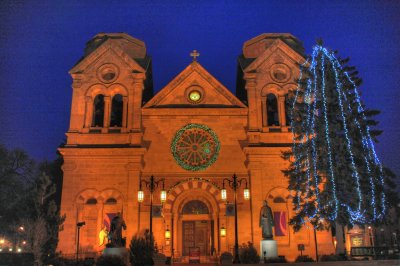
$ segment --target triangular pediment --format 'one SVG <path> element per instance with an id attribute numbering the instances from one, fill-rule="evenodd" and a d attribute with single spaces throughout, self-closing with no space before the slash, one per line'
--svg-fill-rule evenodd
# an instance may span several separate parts
<path id="1" fill-rule="evenodd" d="M 246 107 L 242 102 L 197 62 L 193 62 L 187 67 L 167 85 L 162 89 L 148 102 L 144 106 L 144 108 L 168 108 L 187 107 L 200 108 L 204 107 L 213 108 L 229 108 Z M 190 96 L 194 96 L 193 100 Z M 199 100 L 196 96 L 201 98 Z"/>
<path id="2" fill-rule="evenodd" d="M 305 58 L 298 53 L 294 50 L 288 45 L 280 39 L 276 39 L 268 48 L 249 65 L 244 69 L 244 72 L 251 72 L 255 71 L 262 65 L 271 58 L 271 56 L 275 55 L 280 54 L 289 59 L 294 63 L 301 63 L 301 64 L 305 62 Z"/>
<path id="3" fill-rule="evenodd" d="M 100 58 L 105 58 L 107 54 L 117 57 L 125 63 L 132 71 L 144 73 L 145 69 L 133 58 L 120 47 L 118 42 L 112 39 L 108 39 L 98 47 L 92 52 L 86 56 L 81 59 L 69 72 L 71 74 L 78 73 L 82 73 L 93 64 L 97 62 Z"/>

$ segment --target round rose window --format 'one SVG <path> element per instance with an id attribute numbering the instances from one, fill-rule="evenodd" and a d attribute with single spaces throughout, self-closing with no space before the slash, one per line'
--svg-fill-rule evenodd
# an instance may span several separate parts
<path id="1" fill-rule="evenodd" d="M 189 124 L 179 130 L 176 134 L 171 145 L 171 151 L 177 163 L 184 169 L 192 171 L 204 170 L 216 161 L 220 148 L 220 144 L 216 134 L 211 129 L 206 126 L 198 124 Z"/>

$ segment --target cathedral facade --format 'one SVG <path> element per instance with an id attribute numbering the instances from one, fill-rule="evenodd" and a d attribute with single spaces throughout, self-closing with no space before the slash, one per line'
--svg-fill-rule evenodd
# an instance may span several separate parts
<path id="1" fill-rule="evenodd" d="M 315 258 L 315 241 L 313 229 L 306 227 L 295 233 L 288 223 L 293 211 L 287 180 L 281 172 L 289 164 L 281 158 L 282 151 L 290 149 L 292 141 L 286 107 L 288 92 L 297 86 L 296 79 L 299 75 L 299 64 L 304 62 L 304 50 L 300 41 L 290 34 L 263 34 L 245 42 L 238 60 L 236 96 L 217 80 L 196 60 L 197 52 L 192 53 L 193 61 L 160 91 L 153 96 L 152 75 L 152 62 L 146 51 L 145 43 L 126 34 L 99 34 L 87 43 L 84 55 L 70 71 L 73 81 L 71 116 L 66 145 L 60 151 L 64 159 L 64 174 L 61 209 L 61 214 L 66 214 L 64 229 L 60 234 L 58 250 L 65 254 L 75 253 L 78 234 L 77 222 L 86 222 L 80 229 L 80 249 L 82 253 L 99 251 L 105 247 L 99 245 L 99 232 L 110 224 L 111 220 L 119 211 L 128 226 L 124 234 L 128 244 L 132 237 L 150 228 L 150 211 L 152 215 L 152 229 L 159 251 L 168 256 L 173 252 L 175 257 L 188 256 L 191 247 L 199 247 L 201 256 L 233 251 L 235 240 L 235 192 L 229 184 L 234 175 L 242 181 L 236 191 L 238 244 L 252 242 L 257 249 L 262 238 L 259 217 L 263 202 L 267 201 L 272 210 L 274 222 L 273 234 L 278 246 L 278 255 L 294 260 L 299 254 L 298 245 L 304 245 L 303 253 Z M 330 231 L 316 232 L 319 254 L 335 253 L 334 239 Z M 146 183 L 153 176 L 158 183 L 152 197 Z M 143 201 L 138 199 L 138 193 L 144 196 Z"/>

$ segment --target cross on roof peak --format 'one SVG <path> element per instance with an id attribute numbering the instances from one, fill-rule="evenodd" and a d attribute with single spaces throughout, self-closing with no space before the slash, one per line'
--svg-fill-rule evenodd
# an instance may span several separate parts
<path id="1" fill-rule="evenodd" d="M 190 56 L 193 57 L 193 62 L 197 61 L 197 57 L 201 56 L 200 55 L 200 53 L 196 50 L 192 50 L 194 51 L 190 53 Z"/>

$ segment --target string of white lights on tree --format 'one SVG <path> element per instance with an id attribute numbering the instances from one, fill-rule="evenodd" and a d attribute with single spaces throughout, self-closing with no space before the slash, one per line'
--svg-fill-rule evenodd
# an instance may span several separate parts
<path id="1" fill-rule="evenodd" d="M 356 84 L 350 77 L 333 53 L 318 44 L 313 49 L 311 58 L 301 65 L 301 69 L 298 87 L 293 98 L 291 113 L 291 125 L 293 136 L 294 171 L 296 175 L 296 193 L 294 202 L 296 211 L 305 213 L 306 218 L 302 219 L 302 223 L 315 219 L 326 219 L 335 221 L 340 213 L 345 213 L 349 218 L 351 223 L 364 224 L 382 220 L 386 211 L 385 202 L 383 168 L 376 153 L 365 113 Z M 351 171 L 351 176 L 347 177 L 354 186 L 356 202 L 352 202 L 343 196 L 339 197 L 340 191 L 337 186 L 339 180 L 344 177 L 340 175 L 340 166 L 337 162 L 339 156 L 345 156 L 344 160 Z M 341 135 L 345 141 L 344 150 L 341 154 L 332 145 Z M 305 117 L 294 116 L 298 104 L 305 104 Z M 328 102 L 332 105 L 332 100 L 328 97 L 336 97 L 338 107 L 333 111 Z M 300 123 L 301 133 L 301 140 L 296 139 L 296 124 Z M 337 117 L 340 122 L 332 121 L 332 112 L 338 112 Z M 322 167 L 322 155 L 327 157 L 327 167 Z M 334 86 L 327 86 L 328 79 L 334 79 Z M 361 140 L 361 153 L 356 145 Z M 305 191 L 301 190 L 301 185 L 305 180 Z M 305 173 L 306 180 L 302 179 L 302 173 Z M 327 151 L 327 155 L 321 154 L 322 151 Z M 321 187 L 329 191 L 320 191 Z M 341 132 L 332 133 L 333 129 Z M 367 194 L 366 181 L 369 185 Z M 379 189 L 380 191 L 379 200 L 377 201 Z M 331 123 L 336 123 L 336 129 Z M 320 145 L 325 145 L 321 151 Z M 300 92 L 303 85 L 304 91 Z M 306 84 L 302 78 L 305 77 Z"/>

